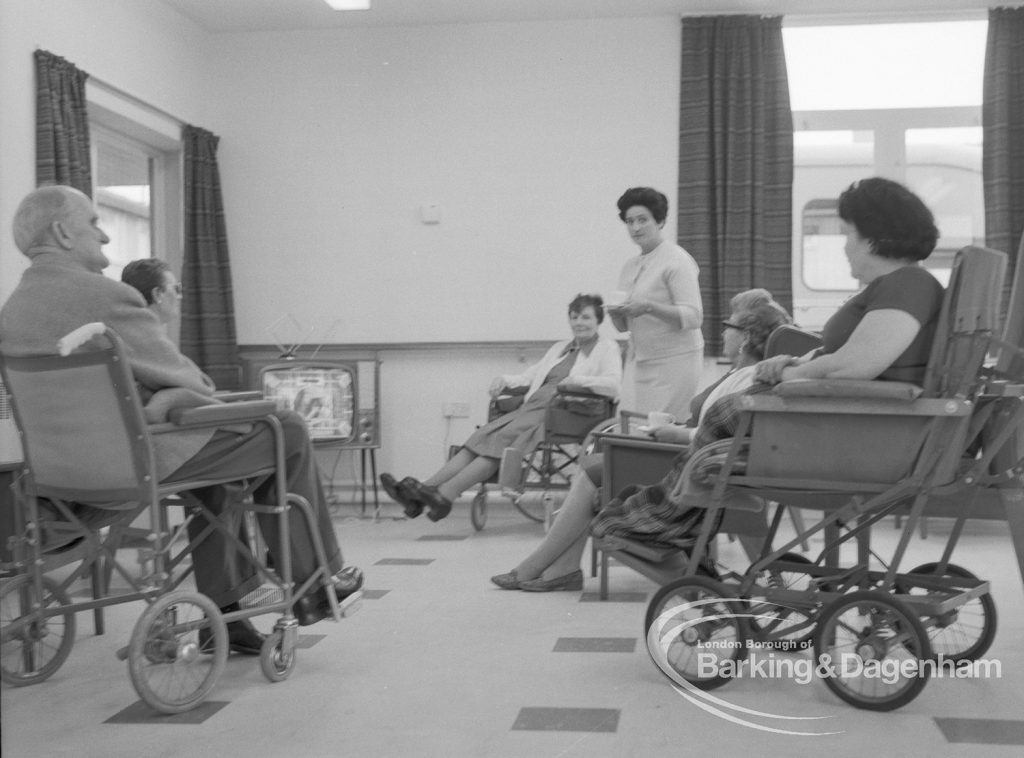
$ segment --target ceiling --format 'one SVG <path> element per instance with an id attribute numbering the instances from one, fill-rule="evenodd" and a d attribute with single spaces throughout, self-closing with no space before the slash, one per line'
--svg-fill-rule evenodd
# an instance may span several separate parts
<path id="1" fill-rule="evenodd" d="M 329 8 L 323 0 L 161 0 L 212 33 L 271 31 L 367 26 L 387 26 L 674 15 L 705 15 L 730 13 L 803 15 L 816 17 L 855 14 L 859 20 L 869 16 L 917 15 L 979 14 L 984 8 L 1018 4 L 1013 0 L 858 0 L 852 3 L 848 0 L 372 0 L 372 9 L 368 11 L 337 12 Z"/>

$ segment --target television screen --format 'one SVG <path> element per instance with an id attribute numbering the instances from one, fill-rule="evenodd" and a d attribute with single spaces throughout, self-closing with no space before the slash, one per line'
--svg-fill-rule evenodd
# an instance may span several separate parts
<path id="1" fill-rule="evenodd" d="M 275 401 L 279 409 L 295 411 L 304 418 L 308 426 L 311 440 L 326 440 L 349 441 L 355 437 L 355 379 L 349 367 L 338 365 L 299 365 L 292 366 L 270 366 L 262 372 L 262 391 L 265 397 Z"/>

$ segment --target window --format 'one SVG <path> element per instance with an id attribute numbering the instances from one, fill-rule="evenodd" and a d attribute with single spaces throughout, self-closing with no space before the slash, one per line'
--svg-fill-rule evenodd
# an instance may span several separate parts
<path id="1" fill-rule="evenodd" d="M 166 259 L 176 271 L 181 269 L 181 224 L 182 212 L 180 124 L 167 116 L 118 92 L 112 91 L 90 81 L 87 85 L 94 185 L 93 191 L 102 227 L 112 239 L 104 249 L 112 264 L 103 273 L 118 280 L 125 264 L 134 259 L 155 256 Z"/>
<path id="2" fill-rule="evenodd" d="M 835 209 L 837 195 L 854 180 L 877 174 L 903 182 L 920 195 L 934 212 L 942 236 L 935 251 L 925 264 L 945 282 L 954 252 L 964 245 L 984 241 L 984 218 L 981 173 L 981 99 L 987 21 L 978 21 L 784 28 L 784 35 L 794 120 L 794 238 L 793 271 L 794 317 L 802 327 L 817 329 L 858 285 L 849 275 Z"/>

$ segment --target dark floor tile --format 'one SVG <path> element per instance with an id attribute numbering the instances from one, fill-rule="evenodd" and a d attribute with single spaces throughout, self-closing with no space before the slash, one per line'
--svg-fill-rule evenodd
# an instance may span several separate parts
<path id="1" fill-rule="evenodd" d="M 602 601 L 599 592 L 583 592 L 580 598 L 580 602 L 621 602 L 642 603 L 648 601 L 648 594 L 643 592 L 609 592 L 606 600 Z"/>
<path id="2" fill-rule="evenodd" d="M 466 539 L 466 535 L 455 535 L 434 534 L 430 535 L 423 535 L 417 538 L 417 541 L 461 541 Z"/>
<path id="3" fill-rule="evenodd" d="M 377 561 L 374 565 L 427 565 L 433 562 L 435 559 L 407 558 L 385 558 Z"/>
<path id="4" fill-rule="evenodd" d="M 390 590 L 372 589 L 367 589 L 363 588 L 362 593 L 363 599 L 369 600 L 380 599 L 391 591 Z"/>
<path id="5" fill-rule="evenodd" d="M 933 718 L 948 742 L 957 743 L 1003 745 L 1024 745 L 1024 721 L 968 718 L 938 718 Z"/>
<path id="6" fill-rule="evenodd" d="M 202 723 L 230 703 L 226 701 L 205 701 L 195 708 L 180 714 L 166 715 L 155 712 L 151 707 L 142 701 L 138 701 L 108 719 L 103 723 L 118 724 L 151 724 L 174 725 L 193 725 Z"/>
<path id="7" fill-rule="evenodd" d="M 617 709 L 585 708 L 526 707 L 521 709 L 511 730 L 590 732 L 616 732 L 621 711 Z"/>
<path id="8" fill-rule="evenodd" d="M 636 638 L 624 637 L 596 637 L 580 638 L 564 637 L 558 639 L 552 652 L 596 652 L 631 653 L 635 651 L 636 645 Z"/>
<path id="9" fill-rule="evenodd" d="M 327 636 L 323 634 L 300 634 L 296 642 L 296 648 L 311 648 Z"/>

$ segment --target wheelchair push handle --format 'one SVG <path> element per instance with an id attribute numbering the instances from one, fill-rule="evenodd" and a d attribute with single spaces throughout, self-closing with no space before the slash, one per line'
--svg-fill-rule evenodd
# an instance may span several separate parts
<path id="1" fill-rule="evenodd" d="M 58 340 L 57 345 L 58 354 L 62 357 L 66 357 L 87 343 L 94 338 L 101 335 L 107 335 L 107 326 L 102 322 L 89 322 L 73 330 Z"/>

